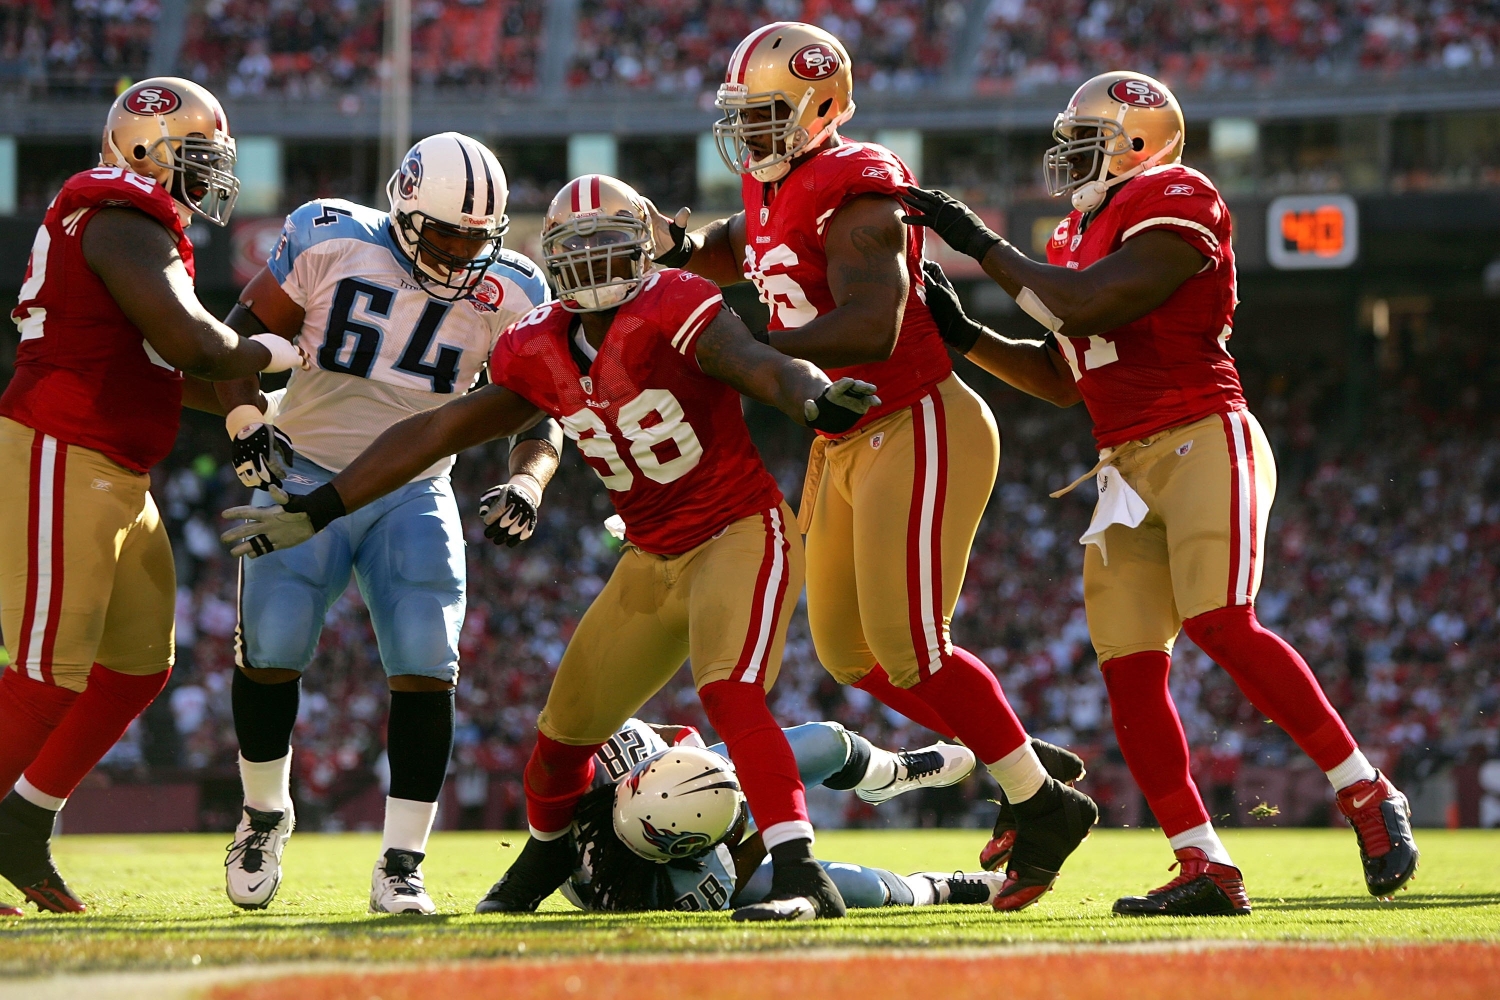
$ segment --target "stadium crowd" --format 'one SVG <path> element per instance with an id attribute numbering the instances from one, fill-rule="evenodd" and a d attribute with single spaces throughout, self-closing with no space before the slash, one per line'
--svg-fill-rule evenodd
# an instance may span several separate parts
<path id="1" fill-rule="evenodd" d="M 1491 67 L 1500 48 L 1500 6 L 1492 0 L 993 0 L 984 5 L 957 0 L 580 0 L 566 80 L 574 88 L 620 87 L 697 94 L 713 87 L 735 44 L 756 24 L 781 19 L 809 20 L 837 34 L 848 45 L 862 87 L 907 93 L 971 71 L 981 91 L 995 93 L 1076 82 L 1102 70 L 1129 65 L 1181 87 L 1245 82 L 1281 74 L 1341 75 L 1352 71 L 1467 70 Z M 236 98 L 273 92 L 298 97 L 364 90 L 378 85 L 384 5 L 378 0 L 190 0 L 180 70 Z M 121 76 L 143 75 L 161 10 L 160 0 L 0 0 L 0 75 L 31 90 L 108 91 Z M 541 0 L 413 0 L 413 73 L 418 85 L 526 92 L 538 87 L 545 7 Z"/>
<path id="2" fill-rule="evenodd" d="M 1414 379 L 1390 384 L 1354 446 L 1314 419 L 1341 389 L 1258 379 L 1250 372 L 1253 399 L 1279 456 L 1282 482 L 1274 517 L 1260 615 L 1300 648 L 1373 760 L 1401 779 L 1439 762 L 1500 754 L 1500 605 L 1500 434 L 1478 383 L 1431 403 L 1431 388 Z M 1092 458 L 1085 413 L 1046 408 L 984 381 L 1006 438 L 1000 480 L 977 541 L 955 623 L 955 640 L 975 650 L 996 671 L 1018 712 L 1036 735 L 1075 747 L 1097 764 L 1120 761 L 1083 614 L 1078 543 L 1094 501 L 1088 485 L 1059 502 L 1046 495 L 1086 469 Z M 609 510 L 605 494 L 569 447 L 535 539 L 514 551 L 489 545 L 469 516 L 469 603 L 463 638 L 454 786 L 469 823 L 487 816 L 519 822 L 519 778 L 552 673 L 579 617 L 610 571 L 617 546 L 601 525 Z M 245 495 L 224 461 L 223 431 L 213 420 L 190 420 L 173 458 L 153 476 L 179 561 L 178 666 L 167 694 L 104 763 L 119 775 L 145 776 L 153 765 L 232 775 L 236 750 L 229 701 L 237 572 L 217 541 L 218 512 Z M 296 786 L 306 823 L 337 822 L 332 811 L 381 780 L 386 692 L 371 626 L 353 586 L 330 610 L 315 665 L 309 670 L 295 741 Z M 1306 766 L 1295 746 L 1246 702 L 1225 674 L 1183 638 L 1174 655 L 1173 686 L 1206 791 L 1230 783 L 1241 766 Z M 855 690 L 837 686 L 817 664 L 803 614 L 798 611 L 771 706 L 783 724 L 834 718 L 885 746 L 917 748 L 933 738 Z M 962 794 L 899 802 L 882 810 L 881 822 L 989 822 L 991 790 L 972 780 Z M 790 497 L 798 497 L 806 439 L 776 414 L 754 413 L 751 422 L 771 468 Z M 461 458 L 454 479 L 462 509 L 472 511 L 483 488 L 503 478 L 503 449 L 487 449 Z M 685 671 L 641 714 L 706 727 Z M 868 806 L 814 794 L 815 818 L 826 824 L 876 822 Z"/>

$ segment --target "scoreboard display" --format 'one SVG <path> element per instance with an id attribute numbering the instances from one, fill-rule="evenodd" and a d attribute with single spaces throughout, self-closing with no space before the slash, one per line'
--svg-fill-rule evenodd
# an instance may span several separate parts
<path id="1" fill-rule="evenodd" d="M 1273 267 L 1285 270 L 1345 268 L 1354 263 L 1358 255 L 1359 236 L 1357 206 L 1353 198 L 1341 194 L 1284 196 L 1274 199 L 1268 208 L 1267 227 L 1268 258 Z"/>

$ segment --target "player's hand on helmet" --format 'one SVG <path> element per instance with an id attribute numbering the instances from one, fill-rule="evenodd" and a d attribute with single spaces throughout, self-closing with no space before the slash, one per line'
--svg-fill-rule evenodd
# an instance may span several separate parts
<path id="1" fill-rule="evenodd" d="M 945 342 L 960 352 L 966 354 L 971 350 L 986 328 L 966 315 L 956 292 L 942 268 L 937 262 L 928 260 L 922 263 L 925 281 L 925 302 Z"/>
<path id="2" fill-rule="evenodd" d="M 221 516 L 228 520 L 241 520 L 245 522 L 221 533 L 221 540 L 231 547 L 231 555 L 255 558 L 276 550 L 289 548 L 306 541 L 333 520 L 345 514 L 344 504 L 334 486 L 330 482 L 305 495 L 290 495 L 278 486 L 271 486 L 268 491 L 275 505 L 265 507 L 239 506 L 224 510 Z"/>
<path id="3" fill-rule="evenodd" d="M 514 547 L 531 537 L 537 525 L 541 494 L 541 488 L 531 476 L 518 475 L 507 483 L 492 487 L 481 496 L 480 516 L 485 526 L 484 535 L 496 544 Z"/>
<path id="4" fill-rule="evenodd" d="M 692 210 L 686 207 L 680 208 L 672 218 L 660 212 L 649 199 L 644 199 L 652 222 L 653 234 L 653 262 L 662 267 L 680 267 L 687 263 L 693 252 L 693 247 L 687 237 L 687 226 Z"/>
<path id="5" fill-rule="evenodd" d="M 876 394 L 876 386 L 867 382 L 843 376 L 827 386 L 816 400 L 806 400 L 804 404 L 804 414 L 808 427 L 829 433 L 841 433 L 850 429 L 866 413 L 881 402 Z"/>
<path id="6" fill-rule="evenodd" d="M 1001 237 L 987 226 L 967 205 L 942 191 L 911 187 L 901 197 L 909 212 L 902 218 L 907 224 L 931 227 L 952 249 L 981 261 L 992 246 L 1002 241 Z"/>
<path id="7" fill-rule="evenodd" d="M 231 463 L 241 483 L 249 488 L 262 488 L 282 485 L 282 480 L 293 463 L 293 446 L 290 438 L 283 430 L 265 421 L 258 408 L 248 403 L 234 408 L 226 418 L 226 426 L 231 439 Z"/>

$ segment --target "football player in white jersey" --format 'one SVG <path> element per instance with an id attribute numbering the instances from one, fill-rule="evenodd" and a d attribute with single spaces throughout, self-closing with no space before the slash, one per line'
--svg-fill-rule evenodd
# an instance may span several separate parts
<path id="1" fill-rule="evenodd" d="M 413 145 L 388 185 L 389 213 L 334 198 L 309 202 L 290 214 L 266 267 L 248 284 L 227 322 L 233 327 L 283 335 L 312 355 L 314 366 L 293 378 L 271 413 L 256 380 L 220 384 L 236 470 L 262 507 L 325 484 L 388 427 L 407 416 L 439 405 L 474 386 L 501 330 L 550 297 L 540 270 L 523 256 L 500 245 L 507 227 L 505 174 L 493 152 L 471 137 L 448 131 Z M 232 696 L 244 797 L 244 811 L 226 861 L 226 888 L 232 902 L 245 909 L 265 908 L 280 887 L 281 853 L 295 823 L 288 779 L 302 673 L 314 656 L 326 609 L 344 592 L 352 573 L 369 608 L 391 694 L 386 740 L 391 777 L 381 852 L 372 876 L 371 912 L 433 913 L 420 868 L 451 752 L 459 634 L 465 611 L 464 538 L 448 475 L 453 456 L 426 468 L 405 487 L 335 523 L 309 543 L 242 563 Z M 545 420 L 512 449 L 510 482 L 486 494 L 483 512 L 491 536 L 513 544 L 532 533 L 543 487 L 555 468 L 562 432 Z"/>

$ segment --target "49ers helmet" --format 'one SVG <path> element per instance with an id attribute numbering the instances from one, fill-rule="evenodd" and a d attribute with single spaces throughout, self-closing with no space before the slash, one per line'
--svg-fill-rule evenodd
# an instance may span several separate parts
<path id="1" fill-rule="evenodd" d="M 1080 86 L 1053 124 L 1055 144 L 1045 154 L 1047 190 L 1053 197 L 1072 191 L 1072 203 L 1077 210 L 1087 213 L 1100 205 L 1109 188 L 1163 162 L 1180 161 L 1185 137 L 1184 119 L 1177 99 L 1163 83 L 1140 73 L 1117 71 L 1095 76 Z M 1093 158 L 1081 177 L 1072 177 L 1072 159 L 1086 153 Z M 1079 130 L 1092 132 L 1080 137 Z"/>
<path id="2" fill-rule="evenodd" d="M 725 115 L 713 128 L 721 156 L 730 169 L 739 174 L 750 174 L 762 183 L 780 180 L 790 169 L 791 160 L 818 147 L 836 133 L 837 127 L 854 115 L 851 62 L 847 52 L 837 37 L 818 27 L 800 22 L 777 22 L 759 28 L 744 39 L 732 54 L 724 82 L 718 89 L 715 105 Z M 769 112 L 765 120 L 747 121 L 747 112 L 757 110 Z M 757 157 L 754 145 L 759 145 L 766 151 Z"/>
<path id="3" fill-rule="evenodd" d="M 653 232 L 649 210 L 643 198 L 630 185 L 606 175 L 586 174 L 568 183 L 554 197 L 544 217 L 541 244 L 543 261 L 554 278 L 561 306 L 570 312 L 596 312 L 614 308 L 638 295 L 642 281 L 652 265 Z M 617 274 L 616 262 L 626 263 L 625 274 Z"/>
<path id="4" fill-rule="evenodd" d="M 472 294 L 497 256 L 509 221 L 505 211 L 508 198 L 507 179 L 497 157 L 481 141 L 456 132 L 445 132 L 420 140 L 408 151 L 387 185 L 391 224 L 401 250 L 413 265 L 413 278 L 430 296 L 451 302 Z M 432 235 L 453 236 L 478 242 L 478 248 L 472 257 L 454 253 L 432 242 Z"/>
<path id="5" fill-rule="evenodd" d="M 172 77 L 155 77 L 130 86 L 118 96 L 108 112 L 101 141 L 101 164 L 121 167 L 156 180 L 189 212 L 221 226 L 227 224 L 240 188 L 233 171 L 237 150 L 220 103 L 209 90 L 189 80 Z"/>
<path id="6" fill-rule="evenodd" d="M 746 803 L 733 766 L 726 758 L 705 749 L 679 746 L 657 754 L 637 764 L 615 787 L 613 822 L 615 833 L 636 854 L 653 862 L 666 862 L 696 856 L 714 847 L 726 838 L 740 819 Z"/>

